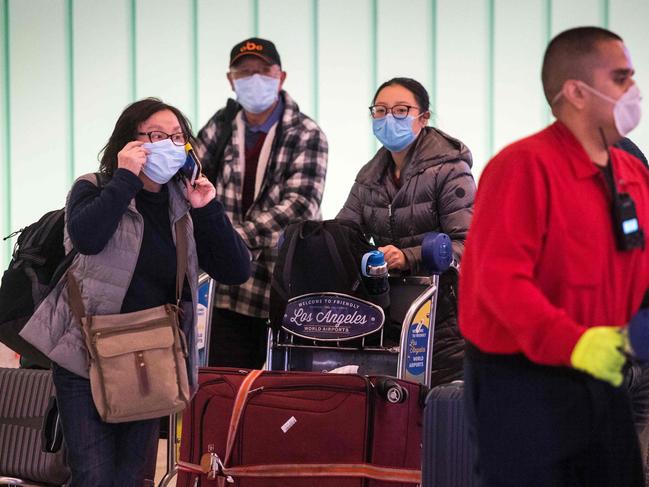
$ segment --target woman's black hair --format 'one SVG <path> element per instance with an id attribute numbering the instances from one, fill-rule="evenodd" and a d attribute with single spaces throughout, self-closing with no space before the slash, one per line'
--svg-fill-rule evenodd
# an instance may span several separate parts
<path id="1" fill-rule="evenodd" d="M 127 106 L 118 118 L 113 131 L 108 141 L 99 153 L 100 161 L 100 172 L 111 176 L 117 168 L 117 155 L 127 143 L 136 140 L 138 136 L 138 128 L 140 124 L 159 111 L 169 110 L 175 114 L 182 129 L 190 141 L 194 140 L 190 123 L 181 111 L 173 106 L 167 104 L 156 98 L 150 97 L 135 102 Z"/>
<path id="2" fill-rule="evenodd" d="M 402 86 L 413 94 L 417 103 L 421 113 L 429 111 L 430 103 L 428 93 L 422 84 L 412 78 L 400 77 L 395 77 L 381 84 L 374 95 L 372 104 L 374 104 L 381 90 L 388 86 L 397 85 Z"/>

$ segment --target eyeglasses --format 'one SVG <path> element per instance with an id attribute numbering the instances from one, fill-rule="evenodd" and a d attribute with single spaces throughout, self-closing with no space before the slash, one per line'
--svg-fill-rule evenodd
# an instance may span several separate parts
<path id="1" fill-rule="evenodd" d="M 168 134 L 164 132 L 160 131 L 151 131 L 149 132 L 138 132 L 138 135 L 144 135 L 148 136 L 150 142 L 153 143 L 161 141 L 167 139 L 171 139 L 173 144 L 179 146 L 183 146 L 187 143 L 188 139 L 187 135 L 182 132 L 172 134 Z"/>
<path id="2" fill-rule="evenodd" d="M 419 110 L 419 107 L 406 105 L 394 105 L 393 107 L 389 108 L 383 105 L 375 105 L 369 107 L 370 113 L 372 118 L 377 119 L 381 119 L 387 116 L 388 112 L 392 114 L 394 118 L 399 119 L 403 119 L 407 117 L 409 113 L 410 109 L 415 109 Z"/>

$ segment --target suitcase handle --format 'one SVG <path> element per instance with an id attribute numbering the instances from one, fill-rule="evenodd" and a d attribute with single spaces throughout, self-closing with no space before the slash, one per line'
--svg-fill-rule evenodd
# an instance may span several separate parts
<path id="1" fill-rule="evenodd" d="M 62 445 L 63 440 L 63 436 L 58 409 L 57 401 L 55 396 L 51 396 L 43 418 L 43 425 L 41 431 L 41 450 L 45 453 L 55 453 L 59 451 Z"/>

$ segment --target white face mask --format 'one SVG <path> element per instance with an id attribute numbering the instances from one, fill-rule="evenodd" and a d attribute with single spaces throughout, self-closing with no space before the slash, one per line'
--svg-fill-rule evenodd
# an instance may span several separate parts
<path id="1" fill-rule="evenodd" d="M 638 125 L 641 119 L 641 103 L 642 97 L 638 87 L 635 83 L 617 100 L 602 93 L 581 81 L 581 85 L 599 97 L 613 104 L 613 112 L 616 128 L 619 134 L 624 137 Z"/>

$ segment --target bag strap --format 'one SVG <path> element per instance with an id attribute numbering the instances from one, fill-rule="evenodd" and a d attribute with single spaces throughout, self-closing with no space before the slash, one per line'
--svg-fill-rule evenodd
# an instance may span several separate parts
<path id="1" fill-rule="evenodd" d="M 66 276 L 68 284 L 68 294 L 70 305 L 71 310 L 81 327 L 82 319 L 86 315 L 77 279 L 74 276 L 72 272 L 68 272 Z"/>
<path id="2" fill-rule="evenodd" d="M 207 148 L 206 154 L 209 158 L 209 161 L 204 155 L 205 166 L 204 170 L 210 181 L 215 185 L 223 166 L 223 156 L 226 148 L 230 140 L 233 130 L 232 123 L 241 107 L 239 103 L 232 99 L 228 99 L 226 106 L 223 111 L 222 116 L 217 122 L 222 126 L 217 141 Z M 199 137 L 202 135 L 199 132 Z"/>
<path id="3" fill-rule="evenodd" d="M 180 303 L 182 298 L 182 294 L 187 268 L 187 250 L 188 246 L 187 237 L 188 226 L 187 223 L 188 217 L 186 213 L 175 223 L 176 235 L 176 247 L 177 261 L 176 284 L 176 306 L 180 307 Z"/>
<path id="4" fill-rule="evenodd" d="M 233 480 L 234 477 L 256 477 L 260 478 L 295 477 L 354 477 L 367 478 L 384 481 L 404 483 L 421 484 L 422 478 L 421 470 L 391 467 L 383 467 L 366 463 L 352 464 L 298 464 L 252 465 L 240 467 L 223 467 L 215 454 L 205 454 L 200 465 L 182 461 L 177 462 L 178 469 L 185 472 L 206 475 L 208 479 L 218 479 L 222 482 Z"/>
<path id="5" fill-rule="evenodd" d="M 206 474 L 209 479 L 217 479 L 218 487 L 224 487 L 226 481 L 231 482 L 234 477 L 352 477 L 370 478 L 385 481 L 411 483 L 421 483 L 421 470 L 378 466 L 366 463 L 352 464 L 291 464 L 255 465 L 232 467 L 226 466 L 230 459 L 242 415 L 252 387 L 257 378 L 263 374 L 263 370 L 251 370 L 240 386 L 235 398 L 226 441 L 226 451 L 223 461 L 214 453 L 206 453 L 201 459 L 200 465 L 182 461 L 177 462 L 179 470 L 200 474 Z"/>
<path id="6" fill-rule="evenodd" d="M 176 235 L 176 249 L 177 259 L 176 282 L 176 306 L 179 307 L 187 268 L 187 225 L 188 216 L 185 214 L 175 223 Z M 67 272 L 68 292 L 71 311 L 81 327 L 82 320 L 86 315 L 86 313 L 77 279 L 72 272 Z"/>
<path id="7" fill-rule="evenodd" d="M 239 388 L 234 402 L 232 415 L 230 420 L 226 445 L 226 451 L 224 459 L 224 464 L 229 461 L 241 418 L 246 403 L 248 398 L 248 394 L 253 384 L 257 378 L 263 374 L 263 370 L 253 370 L 249 372 Z"/>
<path id="8" fill-rule="evenodd" d="M 336 272 L 340 275 L 349 275 L 349 271 L 345 269 L 345 267 L 343 263 L 335 240 L 331 233 L 327 228 L 323 226 L 322 229 L 325 240 L 326 245 L 330 255 L 336 268 Z"/>
<path id="9" fill-rule="evenodd" d="M 295 253 L 297 242 L 301 237 L 304 225 L 305 225 L 306 221 L 302 221 L 294 228 L 290 236 L 290 240 L 287 242 L 285 241 L 283 245 L 288 245 L 287 250 L 284 256 L 284 266 L 282 276 L 282 295 L 286 297 L 288 292 L 290 294 L 291 286 L 291 279 L 293 267 L 293 260 Z"/>

